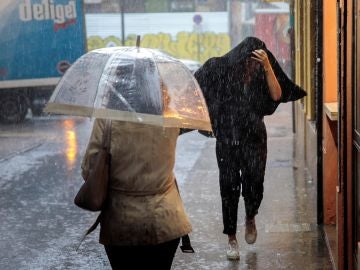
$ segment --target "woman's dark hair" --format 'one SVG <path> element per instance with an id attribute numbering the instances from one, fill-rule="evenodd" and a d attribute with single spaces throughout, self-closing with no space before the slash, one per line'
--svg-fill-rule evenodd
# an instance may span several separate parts
<path id="1" fill-rule="evenodd" d="M 230 51 L 223 56 L 223 58 L 227 59 L 227 62 L 231 65 L 236 65 L 243 64 L 246 60 L 247 58 L 251 57 L 253 51 L 258 49 L 262 49 L 268 52 L 267 48 L 264 42 L 261 40 L 255 37 L 247 37 L 239 44 Z"/>

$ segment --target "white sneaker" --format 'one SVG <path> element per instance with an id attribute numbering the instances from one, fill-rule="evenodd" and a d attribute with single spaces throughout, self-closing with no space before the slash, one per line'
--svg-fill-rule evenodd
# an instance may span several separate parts
<path id="1" fill-rule="evenodd" d="M 239 248 L 237 241 L 238 240 L 231 240 L 228 245 L 228 249 L 226 253 L 229 260 L 238 260 L 240 259 Z"/>
<path id="2" fill-rule="evenodd" d="M 257 236 L 257 231 L 255 222 L 255 218 L 249 219 L 246 218 L 245 227 L 245 239 L 248 244 L 253 244 L 256 242 Z"/>

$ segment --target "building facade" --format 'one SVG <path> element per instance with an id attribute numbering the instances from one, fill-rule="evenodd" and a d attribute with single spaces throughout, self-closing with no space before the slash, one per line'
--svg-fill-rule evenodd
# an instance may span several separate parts
<path id="1" fill-rule="evenodd" d="M 359 62 L 359 37 L 360 25 L 357 17 L 360 5 L 358 0 L 327 0 L 305 1 L 295 0 L 291 2 L 294 19 L 294 29 L 295 81 L 307 90 L 308 96 L 302 101 L 295 103 L 295 133 L 297 144 L 296 150 L 297 158 L 303 160 L 313 179 L 317 179 L 318 187 L 318 223 L 323 225 L 330 253 L 335 269 L 358 269 L 359 265 L 358 260 L 360 233 L 359 227 L 360 213 L 359 191 L 360 183 L 360 133 Z"/>

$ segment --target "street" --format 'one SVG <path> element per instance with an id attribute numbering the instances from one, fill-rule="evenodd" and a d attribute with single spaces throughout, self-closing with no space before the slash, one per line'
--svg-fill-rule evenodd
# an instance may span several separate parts
<path id="1" fill-rule="evenodd" d="M 96 214 L 88 213 L 77 208 L 72 202 L 74 195 L 81 183 L 81 178 L 79 172 L 80 156 L 86 144 L 90 128 L 90 121 L 85 119 L 45 118 L 30 119 L 17 126 L 2 126 L 0 134 L 1 153 L 0 160 L 0 211 L 2 219 L 0 230 L 0 251 L 0 269 L 89 269 L 89 265 L 96 266 L 92 269 L 100 269 L 99 265 L 107 266 L 107 260 L 100 245 L 92 245 L 94 249 L 82 252 L 76 252 L 74 248 L 83 232 L 96 216 Z M 91 235 L 88 240 L 95 241 L 95 235 Z"/>
<path id="2" fill-rule="evenodd" d="M 90 134 L 92 120 L 86 118 L 44 117 L 27 119 L 24 123 L 17 125 L 0 125 L 0 214 L 1 218 L 0 237 L 0 269 L 109 269 L 107 258 L 102 246 L 97 243 L 98 232 L 93 233 L 83 243 L 78 252 L 74 250 L 83 234 L 96 218 L 97 213 L 89 213 L 80 209 L 73 204 L 73 199 L 82 182 L 80 171 L 81 158 Z M 176 171 L 179 185 L 183 184 L 187 175 L 200 154 L 200 150 L 205 144 L 206 138 L 194 133 L 182 135 L 195 138 L 187 142 L 179 138 Z"/>
<path id="3" fill-rule="evenodd" d="M 193 231 L 190 235 L 196 254 L 184 254 L 178 249 L 172 269 L 332 269 L 328 252 L 322 231 L 316 224 L 316 183 L 308 177 L 305 170 L 300 167 L 295 168 L 293 158 L 293 137 L 291 132 L 290 103 L 280 107 L 274 115 L 266 120 L 269 138 L 268 143 L 269 152 L 265 182 L 265 195 L 257 217 L 258 241 L 253 245 L 247 245 L 243 239 L 244 227 L 244 209 L 242 197 L 239 204 L 238 236 L 240 247 L 240 262 L 227 261 L 225 254 L 227 246 L 226 236 L 222 234 L 221 203 L 218 184 L 218 174 L 214 149 L 216 140 L 207 138 L 195 132 L 190 132 L 179 137 L 178 141 L 175 172 L 186 209 L 193 226 Z M 98 229 L 83 242 L 78 251 L 75 250 L 83 233 L 96 218 L 97 214 L 87 212 L 76 207 L 73 203 L 74 196 L 81 184 L 80 167 L 81 159 L 89 137 L 92 123 L 90 119 L 53 116 L 28 118 L 23 124 L 0 126 L 0 212 L 1 219 L 0 234 L 0 269 L 8 270 L 31 269 L 111 269 L 102 246 L 97 242 Z"/>

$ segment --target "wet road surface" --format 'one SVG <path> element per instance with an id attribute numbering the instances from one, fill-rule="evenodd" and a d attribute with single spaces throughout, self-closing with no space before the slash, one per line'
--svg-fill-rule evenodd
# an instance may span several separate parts
<path id="1" fill-rule="evenodd" d="M 204 137 L 195 132 L 186 133 L 179 138 L 175 171 L 186 208 L 193 226 L 193 231 L 190 235 L 196 254 L 184 254 L 178 249 L 172 269 L 324 269 L 332 269 L 327 248 L 321 228 L 316 225 L 316 181 L 310 178 L 306 170 L 293 161 L 293 139 L 290 115 L 290 103 L 280 107 L 275 115 L 266 119 L 268 130 L 268 160 L 265 181 L 264 199 L 257 216 L 258 240 L 254 245 L 248 245 L 244 240 L 244 206 L 241 198 L 239 206 L 238 235 L 241 253 L 240 261 L 236 262 L 227 261 L 225 254 L 227 246 L 226 236 L 222 234 L 222 220 L 217 168 L 215 156 L 215 140 Z M 22 125 L 12 126 L 0 126 L 0 269 L 110 269 L 106 255 L 101 245 L 97 243 L 98 230 L 87 238 L 77 252 L 75 249 L 84 231 L 96 219 L 96 213 L 89 213 L 78 208 L 73 203 L 73 198 L 82 182 L 80 175 L 80 162 L 91 128 L 91 120 L 83 118 L 53 118 L 43 117 L 29 120 Z"/>

